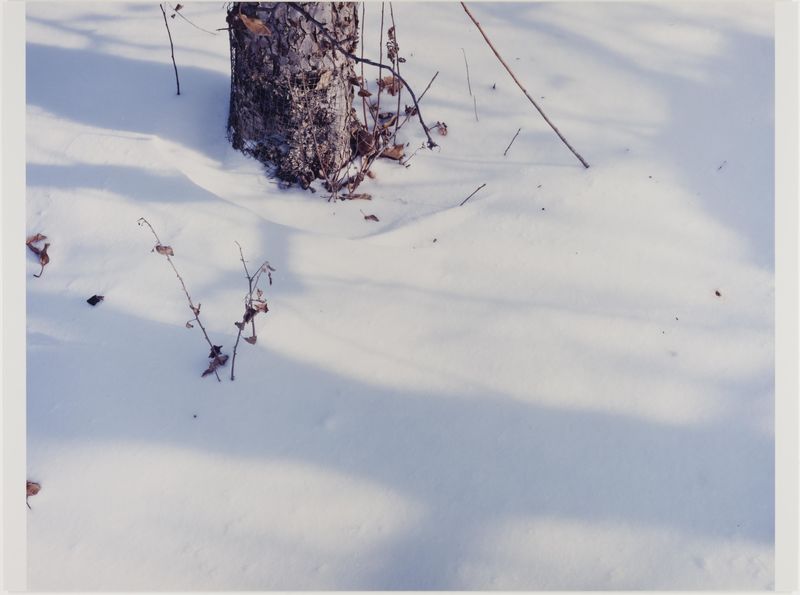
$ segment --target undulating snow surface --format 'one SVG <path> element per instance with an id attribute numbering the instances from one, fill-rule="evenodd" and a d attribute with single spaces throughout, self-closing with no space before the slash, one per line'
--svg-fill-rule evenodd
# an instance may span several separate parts
<path id="1" fill-rule="evenodd" d="M 514 85 L 458 4 L 394 4 L 404 75 L 419 92 L 440 71 L 420 106 L 425 120 L 449 125 L 436 151 L 419 150 L 406 168 L 384 160 L 361 190 L 373 194 L 373 202 L 327 203 L 323 191 L 281 190 L 258 163 L 232 151 L 225 138 L 229 77 L 228 36 L 206 34 L 178 17 L 170 21 L 183 94 L 177 96 L 166 31 L 158 4 L 27 4 L 27 232 L 48 235 L 51 261 L 42 275 L 30 254 L 28 292 L 28 476 L 43 485 L 28 511 L 29 584 L 32 589 L 762 589 L 773 585 L 773 16 L 770 4 L 474 4 L 471 8 L 518 76 L 592 168 L 584 170 Z M 230 354 L 246 288 L 236 240 L 253 268 L 266 259 L 277 269 L 267 295 L 271 312 L 257 317 L 258 344 L 240 344 L 235 382 L 200 377 L 209 352 L 198 329 L 183 326 L 191 316 L 177 280 L 146 229 L 136 225 L 141 216 L 152 222 L 185 280 L 213 340 Z M 188 2 L 181 12 L 201 28 L 224 28 L 224 5 Z M 367 4 L 367 55 L 377 54 L 380 4 Z M 425 138 L 412 121 L 402 130 L 410 154 Z M 468 91 L 463 47 L 479 117 Z M 106 296 L 94 309 L 84 301 L 95 293 Z M 487 185 L 461 208 L 458 204 L 483 182 Z M 523 129 L 506 156 L 502 154 L 518 127 Z"/>

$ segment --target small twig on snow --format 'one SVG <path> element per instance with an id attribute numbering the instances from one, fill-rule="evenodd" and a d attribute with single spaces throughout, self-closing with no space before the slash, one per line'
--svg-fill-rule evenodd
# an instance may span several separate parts
<path id="1" fill-rule="evenodd" d="M 511 141 L 502 155 L 506 156 L 508 151 L 519 134 L 521 130 L 521 128 L 519 128 L 517 132 L 515 134 Z"/>
<path id="2" fill-rule="evenodd" d="M 471 88 L 469 72 L 469 68 L 466 53 L 463 47 L 462 49 L 461 47 L 464 58 L 466 70 L 466 75 L 468 86 L 468 88 L 470 96 L 473 96 Z"/>
<path id="3" fill-rule="evenodd" d="M 166 13 L 164 9 L 163 4 L 158 4 L 162 12 L 170 43 L 172 60 L 174 68 L 177 88 L 177 95 L 180 95 L 180 87 L 177 68 L 174 55 L 174 47 L 169 26 L 168 23 Z"/>
<path id="4" fill-rule="evenodd" d="M 484 183 L 480 186 L 462 201 L 459 206 L 463 206 L 466 202 L 480 190 L 487 185 Z"/>
<path id="5" fill-rule="evenodd" d="M 272 283 L 271 272 L 274 270 L 267 260 L 260 266 L 258 271 L 255 275 L 251 275 L 246 264 L 241 245 L 236 241 L 240 256 L 248 283 L 248 293 L 245 297 L 245 311 L 241 322 L 234 323 L 238 330 L 237 337 L 233 349 L 231 361 L 231 373 L 230 377 L 231 381 L 235 381 L 235 364 L 239 342 L 242 334 L 248 322 L 251 324 L 252 336 L 244 339 L 251 344 L 255 344 L 256 340 L 256 333 L 254 320 L 258 313 L 268 311 L 266 300 L 263 299 L 263 293 L 258 287 L 259 281 L 263 272 L 267 272 L 270 284 Z M 253 295 L 254 291 L 257 292 L 257 297 L 254 299 Z"/>
<path id="6" fill-rule="evenodd" d="M 467 7 L 464 2 L 460 2 L 461 6 L 476 26 L 490 48 L 518 86 L 548 124 L 572 153 L 573 153 L 585 168 L 589 168 L 589 164 L 583 158 L 569 143 L 554 124 L 550 120 L 524 87 L 494 46 L 479 23 Z"/>

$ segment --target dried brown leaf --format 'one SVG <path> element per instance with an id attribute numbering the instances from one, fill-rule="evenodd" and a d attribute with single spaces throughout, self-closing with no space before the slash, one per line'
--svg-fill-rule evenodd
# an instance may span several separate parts
<path id="1" fill-rule="evenodd" d="M 173 250 L 170 246 L 166 246 L 158 244 L 153 248 L 156 252 L 162 255 L 169 256 L 174 256 Z"/>
<path id="2" fill-rule="evenodd" d="M 352 193 L 340 197 L 344 200 L 371 200 L 372 196 L 367 193 Z"/>
<path id="3" fill-rule="evenodd" d="M 399 79 L 391 75 L 390 75 L 377 80 L 377 82 L 379 87 L 383 90 L 387 91 L 390 95 L 394 96 L 399 92 L 402 87 L 402 84 Z"/>
<path id="4" fill-rule="evenodd" d="M 27 496 L 33 496 L 38 494 L 41 488 L 40 484 L 28 480 L 26 488 L 27 488 Z"/>
<path id="5" fill-rule="evenodd" d="M 269 36 L 273 34 L 264 22 L 257 18 L 253 17 L 249 17 L 241 12 L 238 16 L 247 29 L 256 36 Z"/>
<path id="6" fill-rule="evenodd" d="M 366 220 L 378 222 L 379 220 L 377 216 L 373 214 L 369 214 L 371 215 L 364 215 L 364 219 Z"/>
<path id="7" fill-rule="evenodd" d="M 255 335 L 254 336 L 248 337 L 247 336 L 244 340 L 248 343 L 252 345 L 256 344 L 257 338 Z"/>
<path id="8" fill-rule="evenodd" d="M 404 154 L 404 144 L 396 144 L 391 147 L 387 149 L 382 152 L 381 157 L 396 160 L 398 161 L 403 158 Z"/>
<path id="9" fill-rule="evenodd" d="M 188 329 L 190 329 L 194 328 L 193 323 L 192 325 L 191 321 L 187 321 L 185 324 L 185 327 Z"/>
<path id="10" fill-rule="evenodd" d="M 47 252 L 50 245 L 49 243 L 45 243 L 45 247 L 38 252 L 39 257 L 39 261 L 41 268 L 39 274 L 32 275 L 37 278 L 41 277 L 43 273 L 44 267 L 50 262 L 50 258 Z"/>
<path id="11" fill-rule="evenodd" d="M 218 355 L 213 358 L 208 367 L 202 374 L 201 377 L 204 377 L 211 374 L 215 373 L 218 368 L 225 365 L 229 357 L 228 355 Z"/>
<path id="12" fill-rule="evenodd" d="M 363 97 L 368 97 L 372 96 L 372 94 L 369 90 L 361 88 L 358 92 L 358 96 Z"/>
<path id="13" fill-rule="evenodd" d="M 252 307 L 248 307 L 243 317 L 243 321 L 242 322 L 246 324 L 246 323 L 250 322 L 257 313 L 257 310 Z"/>
<path id="14" fill-rule="evenodd" d="M 95 294 L 86 301 L 90 304 L 90 305 L 95 306 L 100 302 L 104 300 L 104 296 Z"/>
<path id="15" fill-rule="evenodd" d="M 38 234 L 28 237 L 25 241 L 29 248 L 31 247 L 31 244 L 35 244 L 36 242 L 40 242 L 47 239 L 47 236 L 37 233 Z"/>
<path id="16" fill-rule="evenodd" d="M 255 311 L 258 312 L 266 313 L 269 311 L 267 303 L 264 301 L 257 301 L 259 302 L 254 302 L 253 306 Z"/>
<path id="17" fill-rule="evenodd" d="M 434 127 L 440 135 L 445 136 L 448 134 L 448 129 L 447 125 L 443 122 L 437 122 L 434 126 Z"/>

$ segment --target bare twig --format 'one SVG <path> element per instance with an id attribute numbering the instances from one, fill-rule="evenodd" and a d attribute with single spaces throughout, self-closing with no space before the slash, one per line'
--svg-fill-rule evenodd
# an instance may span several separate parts
<path id="1" fill-rule="evenodd" d="M 459 2 L 464 10 L 476 26 L 487 43 L 495 55 L 511 76 L 514 81 L 548 124 L 563 142 L 581 163 L 585 168 L 589 168 L 589 165 L 577 151 L 573 148 L 556 127 L 550 120 L 524 87 L 494 46 L 486 34 L 478 21 L 477 21 L 464 2 Z"/>
<path id="2" fill-rule="evenodd" d="M 174 55 L 174 47 L 169 26 L 168 23 L 166 13 L 164 9 L 163 4 L 158 4 L 162 12 L 170 43 L 172 60 L 174 68 L 177 88 L 177 95 L 180 95 L 180 87 L 178 73 Z"/>
<path id="3" fill-rule="evenodd" d="M 519 128 L 517 132 L 515 134 L 511 141 L 502 155 L 506 156 L 508 151 L 511 147 L 511 146 L 519 134 L 521 130 L 521 128 Z"/>
<path id="4" fill-rule="evenodd" d="M 420 95 L 417 102 L 421 102 L 423 98 L 427 92 L 438 75 L 440 71 L 437 71 L 433 76 L 426 87 Z M 405 124 L 410 118 L 413 113 L 412 110 L 411 114 L 407 114 L 403 121 L 399 124 L 398 129 L 402 128 Z"/>
<path id="5" fill-rule="evenodd" d="M 473 95 L 474 111 L 476 122 L 479 121 L 477 109 L 477 101 L 476 96 Z"/>
<path id="6" fill-rule="evenodd" d="M 484 183 L 480 186 L 462 201 L 459 206 L 463 206 L 466 202 L 480 190 L 487 185 Z"/>
<path id="7" fill-rule="evenodd" d="M 361 80 L 362 88 L 368 91 L 367 86 L 367 82 L 365 78 L 363 57 L 364 55 L 364 38 L 365 8 L 366 2 L 362 2 L 361 36 L 361 58 L 362 60 L 360 64 Z M 365 128 L 368 124 L 367 119 L 367 96 L 361 95 L 364 123 Z M 375 116 L 376 122 L 377 120 L 377 116 Z"/>
<path id="8" fill-rule="evenodd" d="M 212 35 L 216 35 L 216 32 L 211 31 L 203 28 L 199 26 L 189 19 L 179 11 L 177 7 L 173 7 L 169 6 L 174 12 L 176 14 L 192 26 L 197 29 Z"/>
<path id="9" fill-rule="evenodd" d="M 385 2 L 381 2 L 381 20 L 379 44 L 379 79 L 382 78 L 380 67 L 383 63 L 383 39 L 384 31 L 385 9 Z M 378 84 L 378 86 L 375 109 L 375 119 L 373 129 L 373 134 L 375 134 L 379 126 L 379 120 L 381 96 L 384 87 L 381 80 Z"/>
<path id="10" fill-rule="evenodd" d="M 377 67 L 380 69 L 387 70 L 405 86 L 411 96 L 416 108 L 418 118 L 425 134 L 427 138 L 428 149 L 438 146 L 433 140 L 419 110 L 418 101 L 415 94 L 410 86 L 394 69 L 387 65 L 375 62 L 365 58 L 360 58 L 344 49 L 340 42 L 335 39 L 327 30 L 324 25 L 317 20 L 303 8 L 294 2 L 288 2 L 289 6 L 307 18 L 310 22 L 314 24 L 332 45 L 337 50 L 352 60 L 358 63 L 363 63 Z"/>
<path id="11" fill-rule="evenodd" d="M 237 337 L 234 346 L 231 361 L 231 381 L 235 381 L 235 364 L 239 341 L 247 323 L 250 322 L 252 331 L 252 336 L 244 340 L 253 344 L 256 342 L 255 318 L 258 313 L 268 311 L 266 302 L 262 297 L 262 291 L 257 287 L 262 273 L 266 271 L 270 279 L 271 285 L 271 271 L 273 270 L 268 261 L 263 262 L 255 275 L 251 275 L 248 269 L 243 253 L 241 245 L 236 241 L 240 256 L 248 283 L 248 293 L 245 297 L 244 301 L 245 305 L 245 311 L 241 322 L 234 323 L 238 330 Z M 258 296 L 254 299 L 253 294 L 254 290 L 258 292 Z"/>
<path id="12" fill-rule="evenodd" d="M 464 48 L 462 48 L 461 47 L 464 58 L 466 70 L 466 75 L 468 86 L 468 88 L 470 96 L 472 96 L 471 84 L 470 83 L 469 68 L 466 54 Z"/>
<path id="13" fill-rule="evenodd" d="M 192 311 L 194 318 L 202 332 L 205 339 L 211 349 L 211 353 L 217 352 L 217 348 L 211 341 L 205 328 L 200 319 L 200 304 L 195 305 L 182 278 L 170 256 L 171 250 L 168 246 L 164 246 L 151 224 L 145 218 L 141 218 L 137 221 L 140 226 L 147 225 L 158 243 L 153 250 L 165 256 L 176 275 L 180 283 L 185 296 L 188 302 L 190 310 Z M 218 374 L 214 368 L 214 372 L 218 380 L 221 381 Z"/>
<path id="14" fill-rule="evenodd" d="M 432 78 L 420 96 L 418 100 L 419 101 L 421 101 L 424 96 L 427 92 L 438 75 L 440 71 L 436 71 Z"/>
<path id="15" fill-rule="evenodd" d="M 394 37 L 394 65 L 399 75 L 400 71 L 399 47 L 396 40 L 396 35 L 397 33 L 395 20 L 393 10 L 393 6 L 391 2 L 389 2 L 391 22 L 392 22 L 392 29 Z M 395 125 L 395 130 L 393 138 L 396 139 L 399 128 L 400 111 L 402 91 L 402 88 L 397 91 L 397 107 L 394 125 Z"/>

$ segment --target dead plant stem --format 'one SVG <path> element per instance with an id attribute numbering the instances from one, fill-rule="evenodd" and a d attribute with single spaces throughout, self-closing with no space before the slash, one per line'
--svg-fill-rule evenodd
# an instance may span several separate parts
<path id="1" fill-rule="evenodd" d="M 480 24 L 469 10 L 464 2 L 460 2 L 462 7 L 472 21 L 476 26 L 486 42 L 517 85 L 540 114 L 567 147 L 577 158 L 585 168 L 589 168 L 589 164 L 583 158 L 569 143 L 554 124 L 550 120 L 522 84 L 492 43 L 483 29 Z"/>

